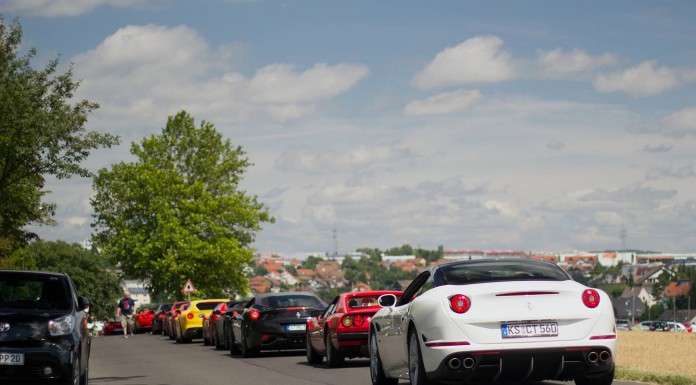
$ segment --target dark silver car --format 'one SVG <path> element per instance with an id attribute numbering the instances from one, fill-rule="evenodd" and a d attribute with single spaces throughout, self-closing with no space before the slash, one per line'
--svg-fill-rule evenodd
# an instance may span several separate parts
<path id="1" fill-rule="evenodd" d="M 32 271 L 16 271 L 0 270 L 0 383 L 7 384 L 57 382 L 63 384 L 88 384 L 88 369 L 91 339 L 87 327 L 85 309 L 89 306 L 86 297 L 78 297 L 74 284 L 67 274 Z"/>

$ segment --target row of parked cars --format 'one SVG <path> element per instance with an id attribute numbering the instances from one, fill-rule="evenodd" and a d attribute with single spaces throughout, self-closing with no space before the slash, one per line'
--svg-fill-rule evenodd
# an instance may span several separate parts
<path id="1" fill-rule="evenodd" d="M 494 259 L 451 262 L 430 267 L 416 277 L 404 291 L 375 291 L 342 293 L 327 304 L 311 292 L 288 292 L 260 294 L 248 300 L 212 299 L 174 302 L 160 306 L 155 312 L 152 324 L 153 333 L 165 335 L 179 343 L 200 339 L 204 344 L 227 350 L 234 356 L 253 357 L 265 350 L 304 349 L 309 365 L 340 366 L 346 358 L 369 357 L 372 385 L 392 385 L 409 378 L 414 384 L 511 381 L 574 380 L 577 385 L 610 385 L 614 377 L 616 342 L 616 324 L 610 298 L 603 291 L 587 287 L 575 281 L 555 264 L 530 260 Z"/>
<path id="2" fill-rule="evenodd" d="M 694 330 L 694 325 L 687 323 L 668 321 L 650 321 L 652 320 L 641 321 L 631 325 L 630 321 L 626 319 L 616 319 L 617 330 L 634 330 L 632 329 L 647 331 L 660 331 L 681 332 L 692 333 Z"/>
<path id="3" fill-rule="evenodd" d="M 201 339 L 205 345 L 211 345 L 220 350 L 224 349 L 244 357 L 256 356 L 263 350 L 306 349 L 309 363 L 321 362 L 326 356 L 328 366 L 339 366 L 345 358 L 368 357 L 367 336 L 371 318 L 380 308 L 377 298 L 389 293 L 399 298 L 401 291 L 366 291 L 340 294 L 329 305 L 312 293 L 300 292 L 289 292 L 261 294 L 249 300 L 209 299 L 205 300 L 185 301 L 163 304 L 154 312 L 152 323 L 152 333 L 164 335 L 181 343 L 189 342 L 194 339 Z"/>

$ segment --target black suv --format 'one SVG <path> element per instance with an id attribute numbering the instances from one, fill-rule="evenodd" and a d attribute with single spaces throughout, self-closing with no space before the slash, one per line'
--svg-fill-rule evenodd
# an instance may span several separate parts
<path id="1" fill-rule="evenodd" d="M 58 382 L 62 384 L 75 384 L 86 385 L 88 381 L 88 368 L 91 339 L 88 331 L 85 311 L 88 306 L 88 299 L 77 296 L 74 284 L 68 275 L 60 273 L 28 271 L 0 270 L 0 383 L 14 384 L 21 382 L 31 383 Z"/>

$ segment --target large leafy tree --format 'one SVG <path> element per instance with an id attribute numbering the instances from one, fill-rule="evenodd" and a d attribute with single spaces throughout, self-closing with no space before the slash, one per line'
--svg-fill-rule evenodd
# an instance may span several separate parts
<path id="1" fill-rule="evenodd" d="M 17 21 L 7 26 L 0 14 L 0 257 L 6 256 L 15 249 L 38 236 L 25 230 L 25 226 L 31 224 L 52 224 L 56 205 L 41 201 L 47 192 L 44 188 L 45 178 L 50 175 L 62 179 L 77 175 L 88 178 L 92 174 L 79 164 L 95 149 L 111 146 L 118 143 L 118 138 L 109 134 L 102 134 L 84 129 L 88 114 L 99 105 L 85 100 L 70 104 L 79 82 L 73 80 L 72 65 L 65 73 L 57 74 L 58 58 L 51 60 L 43 70 L 34 70 L 29 63 L 37 52 L 33 48 L 23 55 L 18 54 L 22 38 L 22 29 Z"/>
<path id="2" fill-rule="evenodd" d="M 90 313 L 99 318 L 107 318 L 113 315 L 121 290 L 119 279 L 108 262 L 104 258 L 92 251 L 87 249 L 76 243 L 70 244 L 60 241 L 55 242 L 37 241 L 14 253 L 11 258 L 4 260 L 0 267 L 62 272 L 70 275 L 78 289 L 78 294 L 87 297 L 90 303 Z"/>
<path id="3" fill-rule="evenodd" d="M 169 118 L 161 134 L 144 139 L 141 144 L 132 143 L 131 152 L 138 160 L 128 163 L 122 162 L 99 171 L 93 183 L 96 194 L 91 201 L 95 211 L 94 244 L 117 261 L 125 275 L 150 280 L 152 290 L 157 294 L 164 294 L 174 298 L 182 296 L 181 289 L 187 279 L 191 279 L 199 295 L 216 296 L 247 292 L 248 283 L 244 270 L 251 262 L 253 251 L 250 247 L 262 222 L 274 222 L 265 205 L 238 188 L 244 172 L 251 164 L 241 147 L 233 147 L 229 140 L 224 140 L 212 124 L 204 121 L 198 128 L 189 114 L 183 111 Z"/>

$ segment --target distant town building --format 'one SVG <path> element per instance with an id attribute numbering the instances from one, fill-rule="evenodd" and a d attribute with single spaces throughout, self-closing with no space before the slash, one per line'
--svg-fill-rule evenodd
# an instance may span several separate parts
<path id="1" fill-rule="evenodd" d="M 124 280 L 122 283 L 123 290 L 129 292 L 136 305 L 136 309 L 141 307 L 143 305 L 149 305 L 151 301 L 150 294 L 148 288 L 150 283 L 148 281 L 134 280 Z"/>

